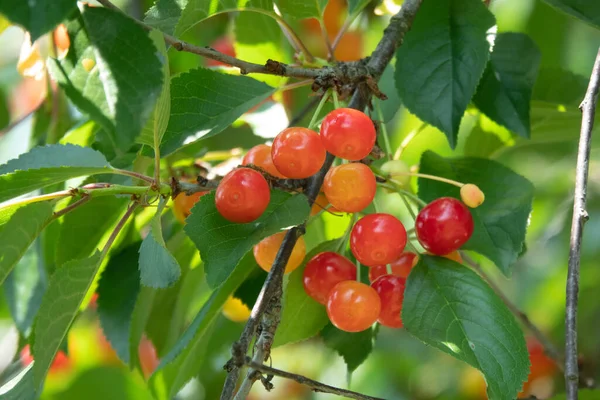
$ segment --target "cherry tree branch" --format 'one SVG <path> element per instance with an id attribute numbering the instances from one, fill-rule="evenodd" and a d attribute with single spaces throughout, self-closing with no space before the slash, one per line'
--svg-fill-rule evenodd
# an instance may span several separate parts
<path id="1" fill-rule="evenodd" d="M 260 322 L 260 334 L 257 341 L 266 360 L 269 356 L 272 338 L 279 323 L 279 315 L 281 306 L 282 286 L 284 270 L 298 237 L 304 232 L 304 225 L 290 229 L 287 233 L 277 254 L 273 265 L 267 277 L 240 338 L 232 347 L 232 357 L 225 366 L 228 374 L 221 396 L 221 400 L 229 400 L 233 397 L 240 373 L 240 369 L 245 363 L 245 357 L 250 343 L 255 334 Z M 392 17 L 381 40 L 368 60 L 367 67 L 371 72 L 372 79 L 377 80 L 381 75 L 393 56 L 397 47 L 402 43 L 404 36 L 411 26 L 415 16 L 423 0 L 406 0 L 399 13 Z M 311 206 L 314 202 L 322 186 L 325 175 L 332 165 L 334 158 L 332 154 L 327 154 L 326 160 L 320 171 L 309 179 L 305 192 Z M 373 87 L 366 81 L 357 86 L 347 107 L 362 110 L 369 104 Z M 242 383 L 243 390 L 238 391 L 239 398 L 245 398 L 255 380 L 255 376 L 251 371 L 245 379 L 253 382 Z M 260 340 L 266 336 L 271 340 Z M 259 371 L 255 367 L 250 370 Z M 265 360 L 259 360 L 259 364 Z"/>
<path id="2" fill-rule="evenodd" d="M 253 369 L 267 375 L 267 381 L 270 382 L 270 376 L 276 376 L 296 381 L 298 383 L 308 386 L 315 392 L 329 393 L 352 399 L 363 400 L 383 400 L 385 399 L 365 395 L 360 393 L 331 386 L 311 379 L 304 376 L 284 371 L 258 363 L 257 363 L 248 357 L 246 359 L 246 364 Z"/>
<path id="3" fill-rule="evenodd" d="M 582 113 L 582 120 L 576 168 L 576 174 L 572 223 L 570 241 L 570 249 L 566 290 L 565 337 L 566 344 L 565 353 L 565 377 L 567 400 L 574 400 L 578 398 L 578 388 L 579 378 L 577 340 L 577 316 L 579 285 L 580 258 L 583 228 L 589 217 L 586 208 L 587 185 L 591 142 L 591 138 L 600 84 L 600 48 L 599 50 L 592 71 L 588 87 L 584 98 L 579 107 Z"/>
<path id="4" fill-rule="evenodd" d="M 464 261 L 469 265 L 487 282 L 496 294 L 505 304 L 509 309 L 533 335 L 537 339 L 544 349 L 547 356 L 552 359 L 559 368 L 564 372 L 564 361 L 559 351 L 556 347 L 547 337 L 529 318 L 526 314 L 522 311 L 504 294 L 500 288 L 482 268 L 479 264 L 462 251 L 461 255 Z"/>

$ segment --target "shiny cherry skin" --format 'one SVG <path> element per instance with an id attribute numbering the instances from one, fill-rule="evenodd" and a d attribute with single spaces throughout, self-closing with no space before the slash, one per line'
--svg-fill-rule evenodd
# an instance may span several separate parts
<path id="1" fill-rule="evenodd" d="M 173 212 L 177 220 L 181 223 L 185 223 L 186 218 L 191 214 L 191 209 L 200 198 L 210 192 L 206 191 L 207 192 L 197 192 L 191 195 L 187 195 L 183 193 L 178 194 L 176 198 L 173 201 Z"/>
<path id="2" fill-rule="evenodd" d="M 321 138 L 327 151 L 336 156 L 351 161 L 358 161 L 368 156 L 374 146 L 376 138 L 375 126 L 369 117 L 361 111 L 347 108 L 338 108 L 327 114 L 322 123 L 320 128 Z"/>
<path id="3" fill-rule="evenodd" d="M 232 222 L 239 223 L 247 223 L 255 220 L 261 216 L 268 206 L 270 199 L 270 189 L 268 184 L 264 177 L 257 171 L 247 168 L 238 168 L 228 173 L 218 185 L 215 196 L 215 204 L 218 211 L 224 218 Z"/>
<path id="4" fill-rule="evenodd" d="M 329 318 L 333 325 L 339 329 L 348 332 L 359 332 L 367 329 L 376 322 L 381 310 L 381 301 L 375 289 L 365 284 L 355 281 L 343 281 L 334 286 L 331 290 L 328 297 L 326 307 Z"/>
<path id="5" fill-rule="evenodd" d="M 442 197 L 431 202 L 420 211 L 416 219 L 415 228 L 417 237 L 422 246 L 428 251 L 436 255 L 445 255 L 457 250 L 468 241 L 473 232 L 474 224 L 472 216 L 469 210 L 462 202 L 457 199 L 448 197 Z"/>
<path id="6" fill-rule="evenodd" d="M 267 272 L 270 271 L 286 234 L 286 232 L 279 232 L 260 241 L 253 249 L 253 253 L 256 261 L 261 268 Z M 301 235 L 297 240 L 285 269 L 285 273 L 290 273 L 301 265 L 306 253 L 306 247 L 304 239 Z"/>
<path id="7" fill-rule="evenodd" d="M 269 174 L 275 177 L 283 179 L 286 177 L 278 171 L 273 163 L 271 155 L 271 146 L 260 144 L 250 149 L 244 157 L 242 161 L 242 165 L 246 165 L 251 164 L 261 168 Z"/>
<path id="8" fill-rule="evenodd" d="M 390 263 L 392 274 L 393 275 L 404 278 L 407 278 L 410 272 L 418 260 L 417 254 L 410 252 L 403 252 L 397 260 L 391 263 Z M 369 269 L 369 278 L 370 282 L 374 282 L 378 277 L 388 274 L 386 265 L 378 265 Z"/>
<path id="9" fill-rule="evenodd" d="M 279 172 L 288 178 L 299 179 L 307 178 L 313 175 L 320 170 L 325 160 L 326 152 L 318 133 L 312 130 L 301 127 L 291 127 L 284 130 L 277 135 L 273 142 L 271 151 L 273 163 Z"/>
<path id="10" fill-rule="evenodd" d="M 350 247 L 352 252 L 358 261 L 363 264 L 370 267 L 389 264 L 397 260 L 401 255 L 407 243 L 407 234 L 404 225 L 395 217 L 389 214 L 381 213 L 367 215 L 359 220 L 352 229 L 350 237 Z"/>
<path id="11" fill-rule="evenodd" d="M 392 328 L 401 328 L 403 325 L 401 318 L 401 313 L 406 282 L 406 278 L 393 275 L 383 275 L 374 281 L 371 285 L 379 295 L 381 302 L 381 311 L 378 320 L 378 322 L 385 326 Z"/>
<path id="12" fill-rule="evenodd" d="M 356 267 L 352 262 L 342 255 L 332 252 L 323 252 L 316 255 L 308 261 L 303 272 L 303 283 L 306 293 L 311 297 L 320 303 L 326 305 L 329 293 L 334 286 L 343 281 L 352 280 L 356 278 Z"/>
<path id="13" fill-rule="evenodd" d="M 341 212 L 360 212 L 372 202 L 375 196 L 376 190 L 376 182 L 375 177 L 370 168 L 363 164 L 359 163 L 351 163 L 349 164 L 344 164 L 331 168 L 326 175 L 323 186 L 323 190 L 330 204 Z"/>

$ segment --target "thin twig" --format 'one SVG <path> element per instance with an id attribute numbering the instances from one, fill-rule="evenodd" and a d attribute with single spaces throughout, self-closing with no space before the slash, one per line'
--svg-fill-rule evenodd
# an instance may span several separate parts
<path id="1" fill-rule="evenodd" d="M 535 324 L 530 320 L 528 316 L 515 305 L 511 301 L 502 291 L 500 288 L 482 268 L 478 263 L 465 253 L 461 252 L 462 259 L 476 271 L 489 285 L 492 289 L 505 304 L 509 309 L 533 335 L 539 342 L 542 345 L 547 356 L 552 359 L 562 372 L 564 369 L 564 362 L 557 348 Z"/>
<path id="2" fill-rule="evenodd" d="M 330 41 L 326 26 L 324 21 L 323 18 L 319 18 L 319 24 L 321 29 L 321 33 L 328 53 L 327 58 L 330 62 L 335 60 L 334 55 L 334 49 L 333 49 L 331 41 Z"/>
<path id="3" fill-rule="evenodd" d="M 90 196 L 84 194 L 83 197 L 58 211 L 54 212 L 53 217 L 55 219 L 57 219 L 71 211 L 76 208 L 84 204 L 90 200 Z"/>
<path id="4" fill-rule="evenodd" d="M 587 185 L 591 142 L 591 138 L 600 83 L 600 50 L 599 48 L 592 71 L 589 84 L 584 98 L 579 107 L 582 113 L 582 120 L 576 168 L 576 174 L 572 223 L 570 241 L 570 249 L 566 290 L 565 339 L 566 343 L 565 352 L 565 377 L 567 400 L 576 400 L 578 396 L 579 373 L 578 366 L 577 333 L 577 315 L 579 283 L 580 257 L 583 227 L 589 217 L 586 208 Z"/>
<path id="5" fill-rule="evenodd" d="M 324 384 L 301 375 L 291 373 L 284 371 L 258 363 L 247 357 L 246 360 L 246 364 L 251 368 L 267 375 L 276 376 L 292 380 L 309 387 L 316 392 L 328 393 L 352 399 L 363 400 L 385 400 L 381 398 L 374 397 Z"/>
<path id="6" fill-rule="evenodd" d="M 153 184 L 154 182 L 153 178 L 150 177 L 137 172 L 120 169 L 114 169 L 109 172 L 111 172 L 115 174 L 123 175 L 133 177 L 146 182 Z M 159 184 L 159 182 L 156 183 Z"/>
<path id="7" fill-rule="evenodd" d="M 221 396 L 221 400 L 228 400 L 232 399 L 245 358 L 250 343 L 255 334 L 259 321 L 263 320 L 264 313 L 271 319 L 267 310 L 277 307 L 281 300 L 283 276 L 284 270 L 299 235 L 303 233 L 304 225 L 289 230 L 284 239 L 269 273 L 240 338 L 232 347 L 232 359 L 225 365 L 228 375 Z M 374 81 L 379 78 L 394 55 L 396 47 L 401 43 L 405 34 L 410 28 L 417 12 L 423 0 L 406 0 L 400 12 L 393 17 L 381 40 L 369 59 L 367 67 L 371 71 Z M 328 154 L 320 171 L 309 179 L 305 192 L 309 200 L 309 205 L 313 204 L 322 186 L 324 178 L 334 160 L 334 155 Z M 356 89 L 348 105 L 349 108 L 364 110 L 369 103 L 372 95 L 371 87 L 364 81 Z M 272 318 L 273 324 L 266 329 L 264 324 L 257 343 L 261 342 L 260 336 L 273 335 L 279 319 Z M 252 386 L 242 383 L 242 387 L 248 388 Z M 249 394 L 241 392 L 237 394 L 242 396 Z M 250 374 L 248 376 L 254 377 L 256 375 Z"/>

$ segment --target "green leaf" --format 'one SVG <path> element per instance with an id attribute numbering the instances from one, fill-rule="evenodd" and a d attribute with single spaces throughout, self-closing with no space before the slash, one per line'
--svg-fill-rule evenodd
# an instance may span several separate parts
<path id="1" fill-rule="evenodd" d="M 207 282 L 214 289 L 224 282 L 236 267 L 245 254 L 249 252 L 256 243 L 263 239 L 280 231 L 285 228 L 300 224 L 306 220 L 310 210 L 306 197 L 302 195 L 293 196 L 287 193 L 279 191 L 272 191 L 270 204 L 261 217 L 255 221 L 245 224 L 232 223 L 223 218 L 216 209 L 214 197 L 214 192 L 204 195 L 194 206 L 191 211 L 191 215 L 187 218 L 184 229 L 199 250 L 205 266 Z"/>
<path id="2" fill-rule="evenodd" d="M 62 218 L 62 222 L 60 226 L 58 242 L 55 255 L 56 263 L 59 266 L 69 261 L 88 257 L 94 252 L 105 235 L 114 225 L 128 204 L 128 199 L 109 196 L 104 196 L 95 198 L 69 212 Z"/>
<path id="3" fill-rule="evenodd" d="M 227 280 L 216 290 L 204 304 L 189 326 L 171 351 L 163 357 L 160 364 L 150 380 L 152 390 L 157 398 L 173 398 L 180 388 L 199 372 L 198 366 L 202 364 L 203 357 L 210 334 L 210 328 L 221 310 L 226 300 L 257 266 L 252 254 L 247 254 Z"/>
<path id="4" fill-rule="evenodd" d="M 36 393 L 34 382 L 33 364 L 32 363 L 0 388 L 0 400 L 37 400 L 39 396 Z M 42 386 L 39 386 L 39 392 L 41 392 Z"/>
<path id="5" fill-rule="evenodd" d="M 287 286 L 284 292 L 283 309 L 280 323 L 274 341 L 274 346 L 295 342 L 309 338 L 317 334 L 329 321 L 325 307 L 306 294 L 303 284 L 303 276 L 306 263 L 313 257 L 319 253 L 327 251 L 336 251 L 339 245 L 339 240 L 332 240 L 320 244 L 307 255 L 302 265 L 290 274 Z"/>
<path id="6" fill-rule="evenodd" d="M 348 11 L 349 15 L 353 15 L 360 12 L 361 11 L 369 4 L 371 0 L 348 0 Z"/>
<path id="7" fill-rule="evenodd" d="M 581 400 L 597 400 L 600 396 L 600 391 L 596 390 L 586 389 L 579 389 L 577 395 L 578 393 L 578 399 Z M 547 400 L 567 400 L 567 397 L 565 393 L 561 393 Z"/>
<path id="8" fill-rule="evenodd" d="M 304 0 L 274 0 L 277 6 L 284 15 L 294 19 L 301 19 L 314 17 L 320 19 L 324 12 L 325 7 L 327 4 L 328 0 L 312 0 L 308 1 Z"/>
<path id="9" fill-rule="evenodd" d="M 22 25 L 26 30 L 30 32 L 32 42 L 47 32 L 51 30 L 70 14 L 76 7 L 76 0 L 36 0 L 30 1 L 0 0 L 0 12 L 10 19 L 13 22 Z"/>
<path id="10" fill-rule="evenodd" d="M 162 90 L 150 117 L 143 129 L 141 134 L 137 139 L 137 143 L 144 144 L 154 148 L 157 143 L 159 146 L 168 124 L 170 113 L 171 102 L 170 95 L 170 73 L 168 57 L 164 37 L 160 31 L 156 30 L 151 30 L 150 35 L 154 45 L 157 49 L 157 57 L 161 60 L 163 76 L 163 81 Z"/>
<path id="11" fill-rule="evenodd" d="M 33 347 L 33 354 L 35 358 L 34 369 L 34 381 L 36 386 L 42 384 L 57 352 L 78 312 L 80 306 L 97 273 L 102 261 L 102 255 L 99 251 L 92 256 L 84 259 L 71 261 L 56 270 L 49 282 L 48 288 L 43 298 L 34 326 L 35 341 Z"/>
<path id="12" fill-rule="evenodd" d="M 161 218 L 166 202 L 161 196 L 156 213 L 150 225 L 151 229 L 147 236 L 145 237 L 139 250 L 139 267 L 141 274 L 141 283 L 145 286 L 157 288 L 165 288 L 170 286 L 178 280 L 181 274 L 180 266 L 176 260 L 166 247 L 162 234 Z"/>
<path id="13" fill-rule="evenodd" d="M 526 380 L 529 372 L 529 358 L 523 334 L 509 309 L 479 276 L 469 269 L 455 262 L 442 257 L 435 257 L 423 255 L 408 277 L 403 303 L 402 318 L 407 331 L 425 343 L 435 347 L 464 362 L 480 370 L 485 378 L 488 387 L 487 393 L 490 400 L 514 400 Z"/>
<path id="14" fill-rule="evenodd" d="M 161 31 L 170 35 L 173 35 L 180 18 L 183 10 L 188 2 L 188 0 L 157 0 L 151 8 L 146 12 L 144 20 L 145 23 Z"/>
<path id="15" fill-rule="evenodd" d="M 488 257 L 507 276 L 511 276 L 511 266 L 521 251 L 525 239 L 526 229 L 532 206 L 534 187 L 527 179 L 495 161 L 479 158 L 444 158 L 428 150 L 422 155 L 419 172 L 435 175 L 465 183 L 474 183 L 485 193 L 485 201 L 481 206 L 470 210 L 474 221 L 474 231 L 472 236 L 463 248 L 467 250 L 473 250 Z M 440 197 L 448 196 L 460 199 L 459 188 L 449 184 L 419 177 L 419 197 L 428 202 Z"/>
<path id="16" fill-rule="evenodd" d="M 497 36 L 491 57 L 473 100 L 476 106 L 491 119 L 523 137 L 530 138 L 530 117 L 529 112 L 531 96 L 540 63 L 540 53 L 536 45 L 527 35 L 519 33 L 502 33 Z"/>
<path id="17" fill-rule="evenodd" d="M 47 276 L 40 253 L 41 248 L 39 238 L 37 244 L 30 247 L 8 277 L 3 285 L 7 303 L 11 313 L 14 322 L 21 335 L 26 338 L 30 336 L 30 330 L 36 314 L 41 303 L 42 298 L 47 286 Z"/>
<path id="18" fill-rule="evenodd" d="M 596 1 L 584 0 L 544 0 L 545 2 L 563 12 L 594 26 L 595 27 L 600 29 L 600 3 Z"/>
<path id="19" fill-rule="evenodd" d="M 52 74 L 67 95 L 76 106 L 100 124 L 107 132 L 116 146 L 122 151 L 128 150 L 145 125 L 153 110 L 160 93 L 163 80 L 162 65 L 157 56 L 157 51 L 146 31 L 132 20 L 120 12 L 98 7 L 84 7 L 83 12 L 67 24 L 68 30 L 72 45 L 66 57 L 62 61 L 53 60 L 49 65 Z M 84 59 L 94 60 L 95 64 L 91 70 L 87 71 L 83 64 Z"/>
<path id="20" fill-rule="evenodd" d="M 352 373 L 354 370 L 364 362 L 372 351 L 375 332 L 374 328 L 369 328 L 363 331 L 353 333 L 340 330 L 329 323 L 321 332 L 321 336 L 324 341 L 326 346 L 335 350 L 344 360 L 347 366 L 348 372 Z"/>
<path id="21" fill-rule="evenodd" d="M 576 110 L 582 100 L 587 87 L 588 81 L 585 77 L 575 74 L 570 71 L 558 68 L 541 68 L 533 90 L 532 99 L 549 103 L 553 103 L 568 106 L 573 106 Z"/>
<path id="22" fill-rule="evenodd" d="M 394 88 L 394 74 L 395 76 L 394 67 L 390 64 L 387 65 L 379 81 L 379 86 L 388 97 L 385 101 L 377 100 L 381 109 L 383 116 L 383 122 L 388 122 L 392 120 L 401 107 L 402 103 L 397 91 Z"/>
<path id="23" fill-rule="evenodd" d="M 98 293 L 98 315 L 103 332 L 118 356 L 126 364 L 130 364 L 131 357 L 129 340 L 130 336 L 132 318 L 138 294 L 140 290 L 140 274 L 137 263 L 140 243 L 136 243 L 122 250 L 117 254 L 112 256 L 101 275 L 96 292 Z"/>
<path id="24" fill-rule="evenodd" d="M 274 93 L 275 89 L 250 77 L 229 75 L 206 69 L 195 69 L 171 79 L 171 114 L 161 149 L 161 154 L 165 156 L 175 151 L 184 144 L 200 139 L 206 139 L 219 133 L 229 126 L 244 113 Z"/>
<path id="25" fill-rule="evenodd" d="M 452 148 L 456 146 L 460 121 L 475 91 L 488 59 L 489 44 L 486 39 L 486 31 L 494 25 L 494 17 L 480 0 L 439 0 L 424 2 L 417 15 L 411 30 L 407 33 L 402 46 L 396 51 L 396 86 L 403 103 L 409 110 L 422 120 L 436 127 L 445 133 Z"/>
<path id="26" fill-rule="evenodd" d="M 58 144 L 34 148 L 15 159 L 10 160 L 5 164 L 0 166 L 0 203 L 23 194 L 80 176 L 104 173 L 110 173 L 112 169 L 102 154 L 92 149 L 68 144 L 63 146 Z"/>
<path id="27" fill-rule="evenodd" d="M 24 206 L 16 210 L 11 216 L 6 223 L 0 226 L 0 284 L 2 284 L 13 268 L 21 258 L 34 240 L 40 233 L 53 219 L 53 202 L 40 202 Z"/>

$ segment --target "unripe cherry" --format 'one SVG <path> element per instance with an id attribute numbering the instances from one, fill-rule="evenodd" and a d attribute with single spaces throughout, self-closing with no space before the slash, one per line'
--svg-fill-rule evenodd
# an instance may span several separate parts
<path id="1" fill-rule="evenodd" d="M 391 160 L 384 163 L 381 167 L 381 171 L 405 188 L 409 186 L 411 177 L 410 175 L 410 169 L 408 165 L 404 162 L 400 160 Z"/>
<path id="2" fill-rule="evenodd" d="M 224 218 L 232 222 L 241 223 L 247 223 L 255 220 L 261 216 L 268 206 L 270 199 L 270 189 L 268 184 L 264 177 L 257 171 L 247 168 L 238 168 L 228 173 L 222 180 L 217 188 L 215 196 L 215 204 L 218 211 Z"/>
<path id="3" fill-rule="evenodd" d="M 367 215 L 359 220 L 352 229 L 350 237 L 350 247 L 352 252 L 358 261 L 363 264 L 370 267 L 389 264 L 397 260 L 401 255 L 407 243 L 407 234 L 402 222 L 390 214 L 378 213 Z"/>
<path id="4" fill-rule="evenodd" d="M 275 166 L 280 173 L 289 178 L 298 179 L 308 178 L 320 170 L 326 158 L 326 152 L 318 133 L 309 129 L 301 127 L 291 127 L 280 132 L 274 140 L 271 150 L 272 159 Z"/>
<path id="5" fill-rule="evenodd" d="M 275 260 L 277 254 L 287 232 L 279 232 L 264 239 L 254 246 L 253 251 L 254 256 L 257 263 L 261 268 L 267 272 L 270 271 Z M 306 247 L 304 239 L 301 235 L 297 240 L 285 268 L 285 273 L 290 273 L 301 265 L 306 253 Z"/>
<path id="6" fill-rule="evenodd" d="M 210 192 L 206 191 L 204 192 L 196 192 L 191 195 L 187 195 L 184 193 L 179 193 L 173 201 L 173 212 L 177 220 L 181 223 L 185 223 L 186 218 L 190 215 L 192 207 L 198 202 L 200 198 Z"/>
<path id="7" fill-rule="evenodd" d="M 485 195 L 477 185 L 471 184 L 464 184 L 460 189 L 460 193 L 462 201 L 470 208 L 475 208 L 479 206 L 483 203 L 485 199 Z"/>
<path id="8" fill-rule="evenodd" d="M 374 146 L 376 139 L 376 131 L 372 121 L 367 115 L 360 111 L 348 108 L 338 108 L 327 114 L 322 123 L 320 128 L 321 138 L 327 151 L 336 156 L 347 160 L 356 161 L 360 160 L 368 156 Z"/>
<path id="9" fill-rule="evenodd" d="M 329 202 L 337 209 L 343 212 L 357 212 L 361 211 L 365 208 L 373 201 L 376 191 L 376 182 L 375 177 L 370 168 L 363 164 L 359 163 L 351 163 L 337 166 L 329 170 L 324 181 L 323 190 Z"/>

